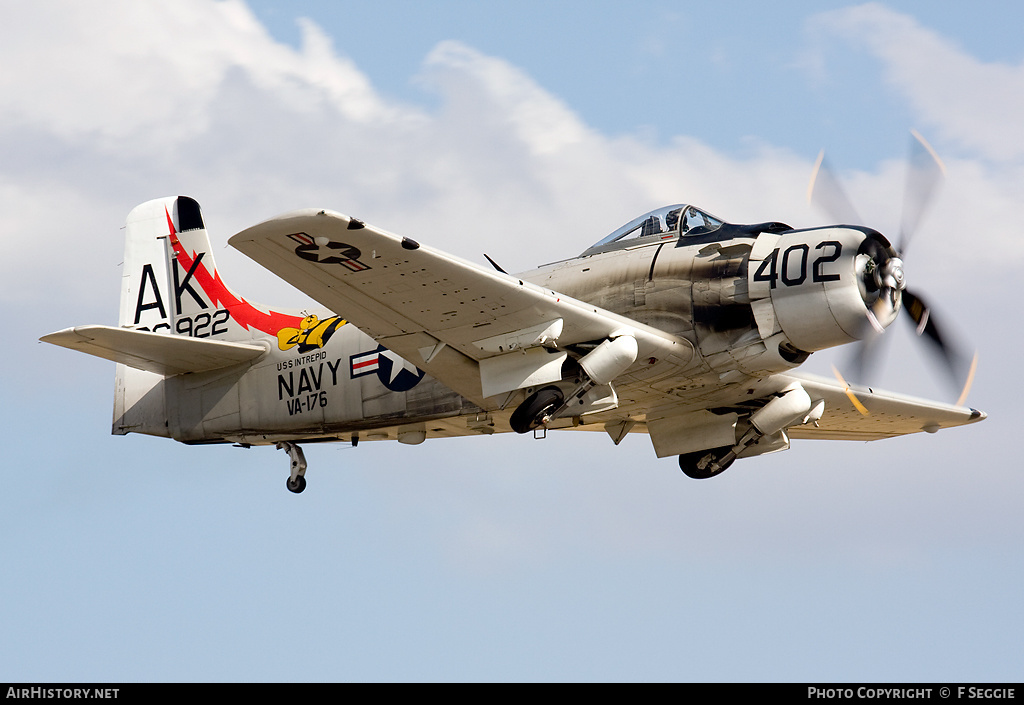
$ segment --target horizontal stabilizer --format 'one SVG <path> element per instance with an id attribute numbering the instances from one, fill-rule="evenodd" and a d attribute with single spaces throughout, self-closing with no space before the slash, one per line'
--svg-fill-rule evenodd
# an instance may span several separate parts
<path id="1" fill-rule="evenodd" d="M 89 325 L 65 329 L 42 337 L 41 341 L 76 350 L 135 368 L 169 376 L 193 372 L 204 372 L 247 362 L 266 352 L 263 346 L 163 334 L 125 328 L 97 325 Z"/>

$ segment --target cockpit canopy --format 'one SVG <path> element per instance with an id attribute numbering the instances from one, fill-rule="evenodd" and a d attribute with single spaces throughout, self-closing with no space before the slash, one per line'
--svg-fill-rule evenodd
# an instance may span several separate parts
<path id="1" fill-rule="evenodd" d="M 682 237 L 692 237 L 711 234 L 720 229 L 725 222 L 695 207 L 682 204 L 675 204 L 650 211 L 622 226 L 586 250 L 581 256 L 586 256 L 608 251 Z"/>

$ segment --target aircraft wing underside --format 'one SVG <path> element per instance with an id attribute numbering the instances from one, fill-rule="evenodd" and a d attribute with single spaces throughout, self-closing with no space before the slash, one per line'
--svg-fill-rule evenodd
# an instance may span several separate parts
<path id="1" fill-rule="evenodd" d="M 825 400 L 825 413 L 816 426 L 808 425 L 790 428 L 789 435 L 794 438 L 813 438 L 831 440 L 875 440 L 922 431 L 929 432 L 979 421 L 985 418 L 985 414 L 976 410 L 884 391 L 858 387 L 851 392 L 865 411 L 858 410 L 848 393 L 847 388 L 830 379 L 802 373 L 790 373 L 784 376 L 798 381 L 813 399 Z"/>
<path id="2" fill-rule="evenodd" d="M 652 357 L 680 369 L 689 362 L 693 350 L 688 341 L 501 272 L 485 268 L 330 211 L 303 210 L 271 219 L 231 237 L 230 244 L 468 399 L 481 406 L 495 406 L 484 401 L 490 395 L 481 383 L 480 362 L 501 356 L 517 355 L 544 335 L 557 340 L 558 347 L 601 340 L 626 332 L 637 339 L 640 360 Z"/>

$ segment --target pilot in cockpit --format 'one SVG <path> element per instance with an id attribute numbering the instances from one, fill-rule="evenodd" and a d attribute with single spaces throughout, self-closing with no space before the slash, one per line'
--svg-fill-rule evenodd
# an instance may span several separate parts
<path id="1" fill-rule="evenodd" d="M 669 232 L 675 232 L 679 220 L 679 216 L 681 209 L 676 209 L 666 214 L 666 224 Z"/>

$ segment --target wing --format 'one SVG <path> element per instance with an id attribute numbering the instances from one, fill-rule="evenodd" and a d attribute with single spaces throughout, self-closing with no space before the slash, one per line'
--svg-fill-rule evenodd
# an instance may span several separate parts
<path id="1" fill-rule="evenodd" d="M 261 346 L 168 335 L 158 333 L 99 325 L 89 325 L 66 329 L 44 336 L 39 340 L 124 364 L 134 368 L 169 376 L 191 372 L 203 372 L 247 362 L 263 354 L 266 350 Z"/>
<path id="2" fill-rule="evenodd" d="M 812 438 L 834 440 L 875 440 L 924 431 L 930 432 L 983 420 L 987 416 L 980 411 L 907 396 L 885 391 L 862 388 L 851 390 L 834 380 L 805 374 L 791 374 L 784 376 L 797 380 L 814 400 L 825 400 L 825 412 L 816 425 L 793 426 L 787 431 L 792 438 Z M 865 411 L 859 410 L 850 397 L 851 392 Z"/>
<path id="3" fill-rule="evenodd" d="M 629 334 L 637 338 L 639 359 L 652 357 L 684 367 L 694 352 L 688 341 L 495 270 L 488 269 L 330 211 L 304 210 L 282 215 L 241 232 L 230 239 L 230 244 L 391 349 L 480 406 L 495 393 L 529 385 L 529 374 L 518 383 L 507 381 L 523 375 L 522 364 L 524 350 L 542 367 L 546 364 L 543 345 L 557 348 Z"/>

